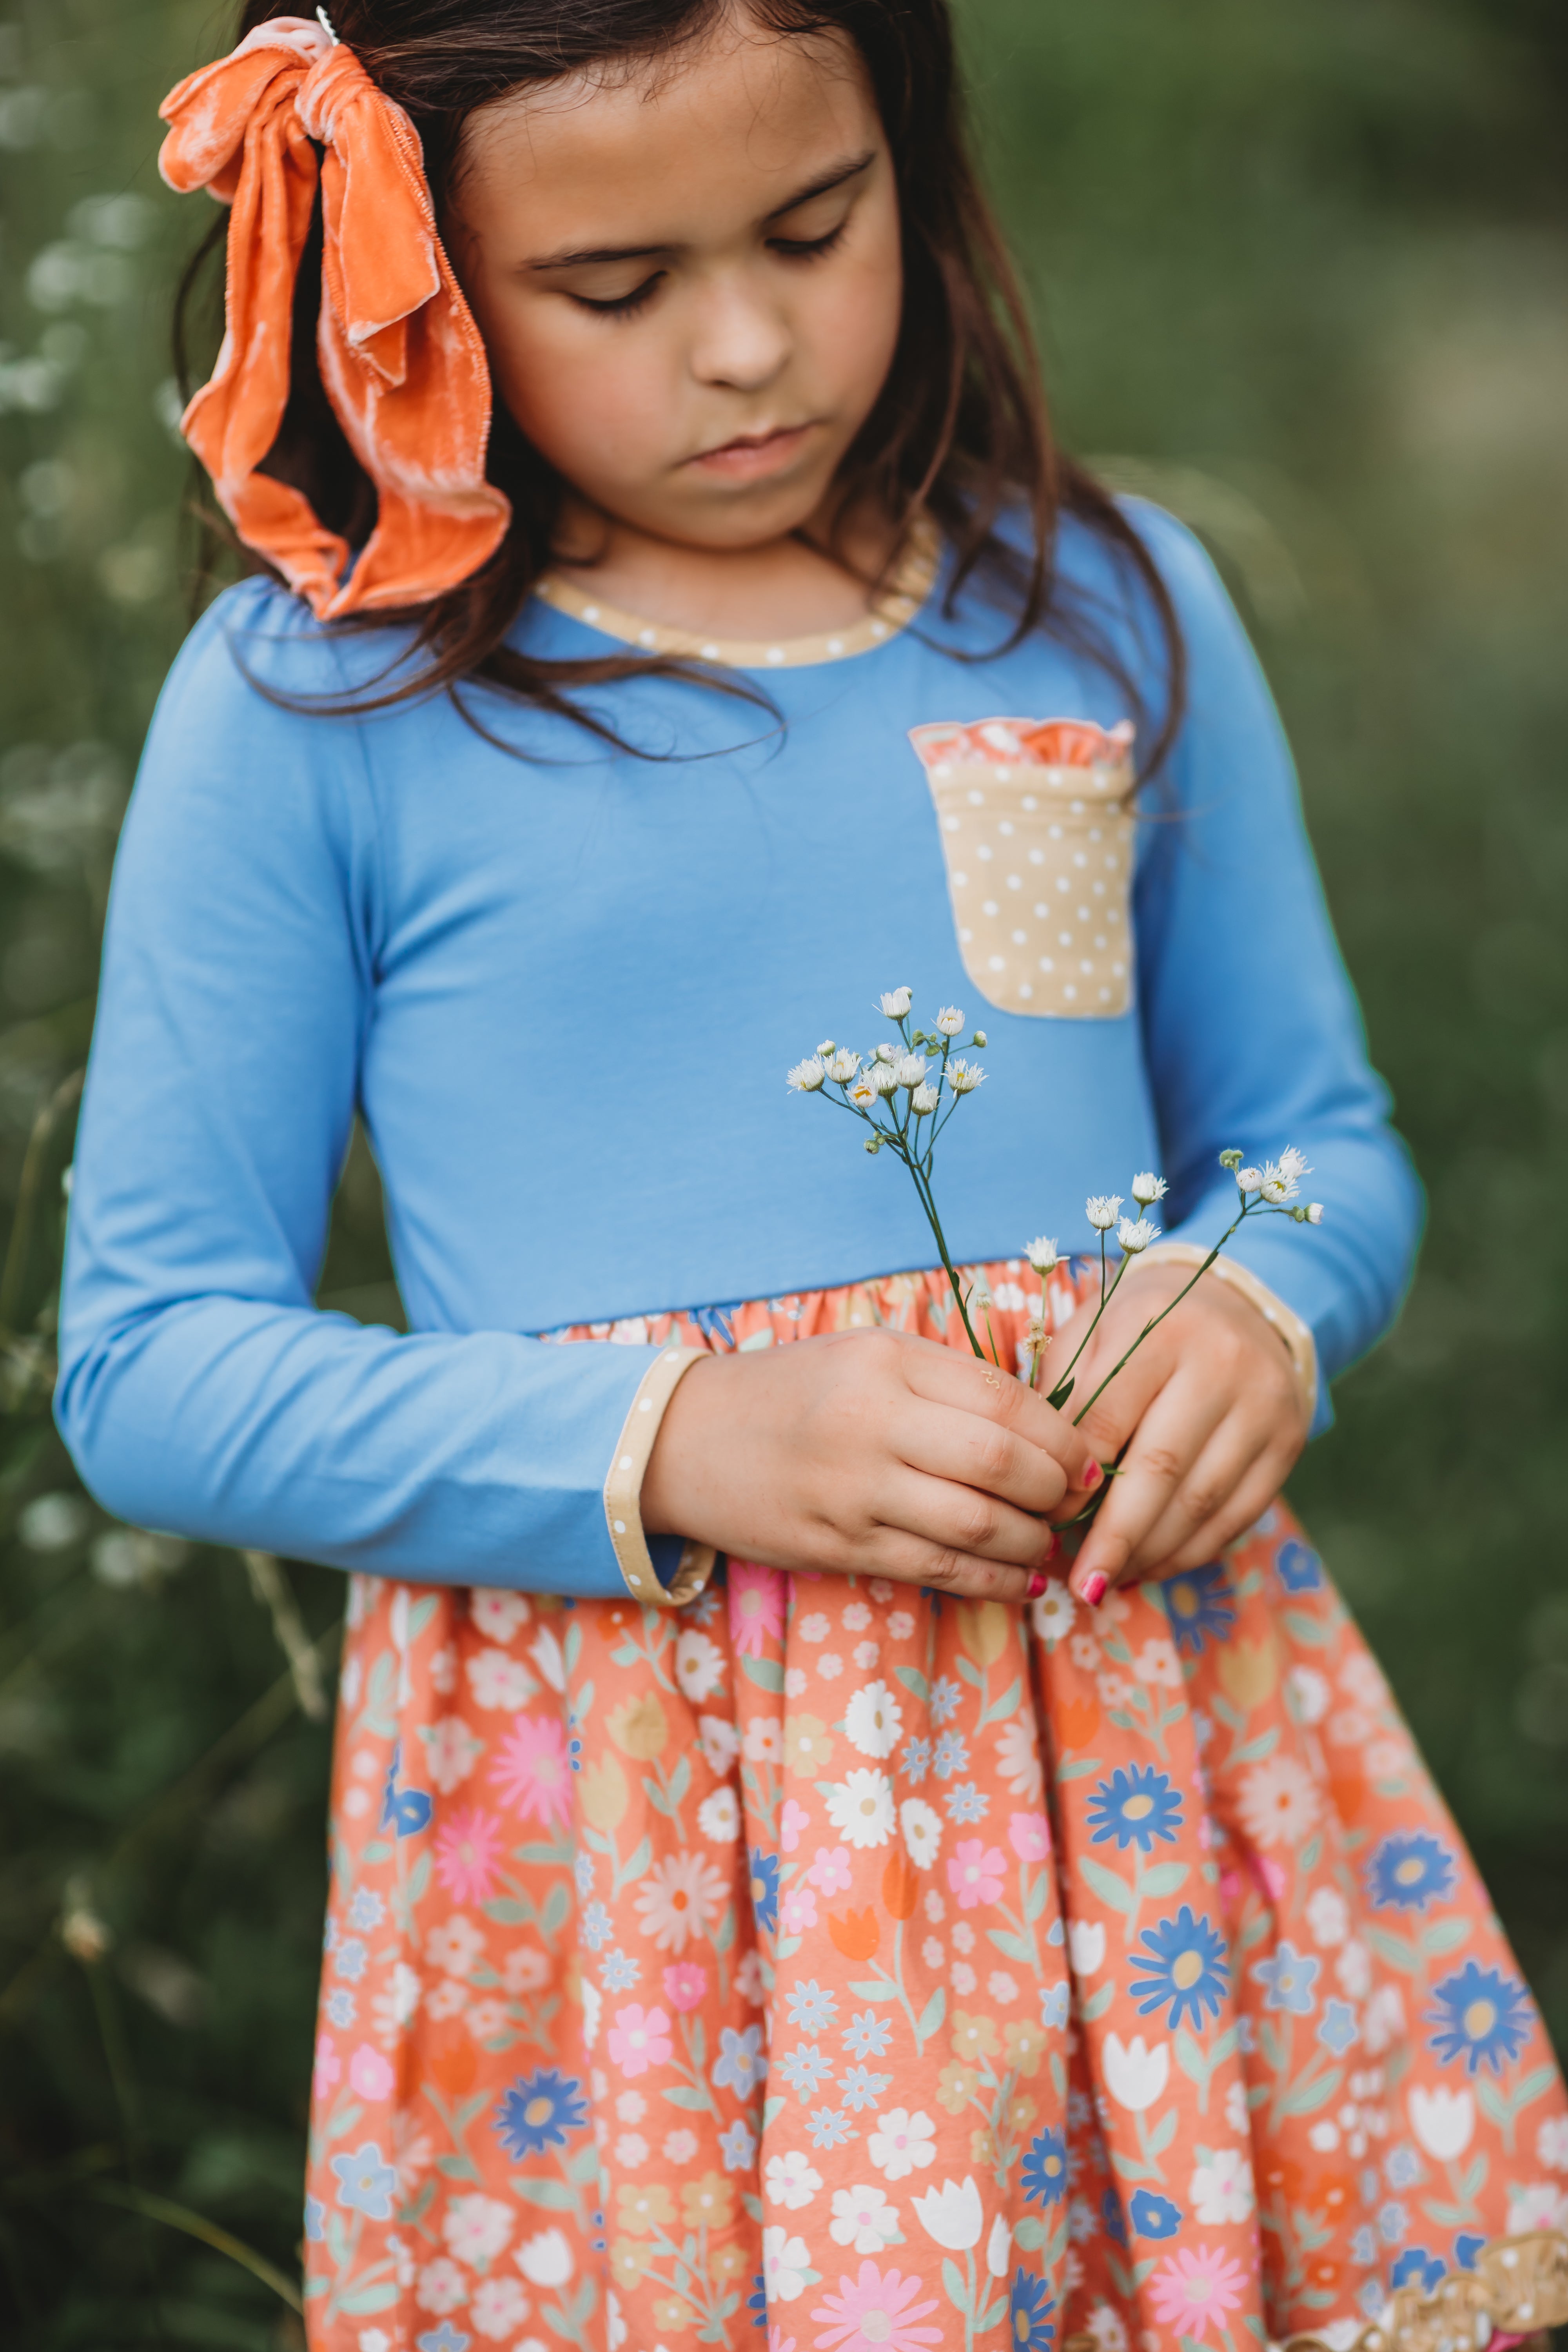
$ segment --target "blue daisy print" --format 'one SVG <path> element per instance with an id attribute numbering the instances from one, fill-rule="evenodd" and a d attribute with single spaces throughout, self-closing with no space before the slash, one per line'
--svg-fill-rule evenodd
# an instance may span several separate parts
<path id="1" fill-rule="evenodd" d="M 1013 2352 L 1047 2352 L 1055 2338 L 1055 2325 L 1047 2315 L 1056 2306 L 1045 2281 L 1021 2269 L 1015 2273 L 1009 2299 L 1008 2320 L 1008 2343 Z"/>
<path id="2" fill-rule="evenodd" d="M 1130 1768 L 1120 1768 L 1095 1787 L 1089 1811 L 1094 1843 L 1101 1843 L 1114 1836 L 1120 1851 L 1136 1843 L 1142 1854 L 1150 1852 L 1156 1838 L 1173 1843 L 1182 1819 L 1183 1799 L 1170 1778 L 1147 1765 L 1135 1764 Z"/>
<path id="3" fill-rule="evenodd" d="M 1394 2290 L 1408 2284 L 1415 2284 L 1429 2294 L 1444 2274 L 1447 2267 L 1442 2258 L 1430 2254 L 1422 2247 L 1410 2247 L 1400 2253 L 1391 2271 L 1391 2284 Z"/>
<path id="4" fill-rule="evenodd" d="M 1206 1916 L 1196 1918 L 1185 1904 L 1174 1918 L 1165 1918 L 1142 1935 L 1139 1942 L 1148 1949 L 1132 1954 L 1131 1969 L 1146 1972 L 1142 1979 L 1134 1979 L 1130 1987 L 1142 2016 L 1166 2007 L 1165 2025 L 1173 2031 L 1187 2018 L 1201 2031 L 1208 2016 L 1217 2016 L 1230 1982 L 1226 1943 Z"/>
<path id="5" fill-rule="evenodd" d="M 1066 2192 L 1068 2182 L 1068 2152 L 1064 2136 L 1054 2130 L 1047 2130 L 1031 2143 L 1025 2155 L 1022 2174 L 1023 2189 L 1027 2199 L 1048 2208 L 1058 2203 Z"/>
<path id="6" fill-rule="evenodd" d="M 1454 2261 L 1457 2268 L 1466 2271 L 1474 2271 L 1479 2254 L 1486 2243 L 1485 2236 L 1473 2232 L 1462 2232 L 1456 2236 L 1454 2242 Z"/>
<path id="7" fill-rule="evenodd" d="M 1529 2038 L 1531 2022 L 1530 2002 L 1521 1985 L 1510 1981 L 1498 1969 L 1483 1969 L 1474 1959 L 1434 1988 L 1436 2007 L 1426 2012 L 1426 2022 L 1436 2028 L 1428 2042 L 1440 2062 L 1447 2064 L 1463 2056 L 1472 2076 L 1483 2063 L 1496 2076 L 1516 2058 Z"/>
<path id="8" fill-rule="evenodd" d="M 1250 1971 L 1255 1981 L 1266 1988 L 1265 2008 L 1302 2016 L 1310 2015 L 1314 2006 L 1313 1988 L 1321 1966 L 1318 1958 L 1299 1954 L 1288 1940 L 1282 1940 L 1274 1955 L 1256 1964 Z"/>
<path id="9" fill-rule="evenodd" d="M 1286 1591 L 1294 1594 L 1320 1590 L 1324 1583 L 1321 1558 L 1305 1544 L 1291 1538 L 1280 1547 L 1275 1560 L 1276 1571 Z"/>
<path id="10" fill-rule="evenodd" d="M 1170 2200 L 1142 2189 L 1134 2191 L 1130 2203 L 1129 2215 L 1133 2230 L 1142 2236 L 1156 2240 L 1170 2238 L 1179 2230 L 1183 2218 L 1182 2210 Z"/>
<path id="11" fill-rule="evenodd" d="M 1179 1653 L 1185 1655 L 1201 1655 L 1207 1640 L 1223 1641 L 1236 1622 L 1234 1600 L 1222 1565 L 1214 1563 L 1166 1580 L 1162 1589 L 1167 1613 Z"/>
<path id="12" fill-rule="evenodd" d="M 551 2067 L 517 2079 L 504 2095 L 492 2126 L 509 2155 L 514 2158 L 539 2154 L 550 2146 L 564 2146 L 568 2133 L 584 2127 L 587 2118 L 577 2079 L 564 2076 Z"/>
<path id="13" fill-rule="evenodd" d="M 767 1931 L 773 1931 L 777 1925 L 780 1863 L 776 1855 L 753 1848 L 751 1853 L 751 1892 L 757 1925 Z"/>
<path id="14" fill-rule="evenodd" d="M 1365 1882 L 1368 1899 L 1376 1909 L 1398 1908 L 1424 1912 L 1430 1902 L 1447 1896 L 1455 1885 L 1455 1860 L 1441 1842 L 1428 1833 L 1418 1832 L 1388 1836 L 1375 1848 L 1367 1865 Z"/>
<path id="15" fill-rule="evenodd" d="M 367 2141 L 354 2153 L 332 2157 L 330 2165 L 338 2177 L 337 2204 L 349 2210 L 362 2212 L 369 2221 L 383 2221 L 392 2219 L 392 2198 L 398 2183 L 395 2169 L 383 2158 L 378 2144 Z"/>

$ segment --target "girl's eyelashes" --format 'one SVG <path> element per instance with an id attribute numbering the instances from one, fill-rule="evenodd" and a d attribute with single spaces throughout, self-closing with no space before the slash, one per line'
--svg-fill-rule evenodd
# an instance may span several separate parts
<path id="1" fill-rule="evenodd" d="M 580 307 L 602 317 L 631 317 L 644 307 L 666 273 L 659 269 L 626 295 L 610 298 L 596 298 L 575 293 L 570 298 Z M 818 237 L 808 239 L 771 238 L 769 248 L 784 259 L 808 261 L 826 256 L 840 244 L 849 223 L 847 215 L 834 228 Z"/>
<path id="2" fill-rule="evenodd" d="M 787 258 L 797 259 L 812 259 L 829 253 L 841 242 L 849 222 L 847 215 L 832 230 L 818 237 L 807 240 L 775 238 L 769 240 L 772 249 Z"/>
<path id="3" fill-rule="evenodd" d="M 571 299 L 582 308 L 602 316 L 625 317 L 632 315 L 645 305 L 665 272 L 656 271 L 637 287 L 624 296 L 602 299 L 574 293 Z"/>

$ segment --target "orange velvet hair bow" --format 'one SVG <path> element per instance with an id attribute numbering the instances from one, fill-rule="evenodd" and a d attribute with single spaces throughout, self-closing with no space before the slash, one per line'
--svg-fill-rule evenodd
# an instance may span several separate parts
<path id="1" fill-rule="evenodd" d="M 164 181 L 183 193 L 203 186 L 229 205 L 226 333 L 212 380 L 193 397 L 181 424 L 242 541 L 268 559 L 323 621 L 366 610 L 419 604 L 448 590 L 480 567 L 503 538 L 511 512 L 505 496 L 484 478 L 491 391 L 485 349 L 437 236 L 419 140 L 406 114 L 376 87 L 353 52 L 317 24 L 284 16 L 258 26 L 230 55 L 181 81 L 159 110 L 171 127 L 158 159 Z M 288 397 L 294 285 L 321 175 L 325 247 L 317 348 L 321 382 L 353 451 L 378 491 L 377 522 L 351 570 L 348 542 L 322 524 L 301 492 L 258 470 L 278 436 Z"/>

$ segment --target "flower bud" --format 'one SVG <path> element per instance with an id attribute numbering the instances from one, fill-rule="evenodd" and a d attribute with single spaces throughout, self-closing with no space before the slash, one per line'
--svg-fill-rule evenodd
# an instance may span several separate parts
<path id="1" fill-rule="evenodd" d="M 973 1034 L 972 1044 L 976 1048 L 984 1049 L 988 1044 L 987 1034 L 983 1031 L 978 1029 Z"/>
<path id="2" fill-rule="evenodd" d="M 888 1018 L 900 1020 L 908 1014 L 912 1000 L 912 992 L 907 985 L 884 993 L 879 997 L 878 1009 Z"/>
<path id="3" fill-rule="evenodd" d="M 1218 1158 L 1218 1164 L 1226 1170 L 1233 1172 L 1241 1167 L 1243 1155 L 1239 1150 L 1230 1149 L 1221 1152 Z"/>
<path id="4" fill-rule="evenodd" d="M 1323 1208 L 1321 1202 L 1310 1202 L 1305 1205 L 1304 1215 L 1305 1221 L 1313 1226 L 1321 1224 L 1323 1215 Z"/>
<path id="5" fill-rule="evenodd" d="M 1237 1172 L 1236 1180 L 1239 1190 L 1245 1196 L 1260 1191 L 1264 1181 L 1263 1171 L 1255 1167 L 1242 1167 Z"/>

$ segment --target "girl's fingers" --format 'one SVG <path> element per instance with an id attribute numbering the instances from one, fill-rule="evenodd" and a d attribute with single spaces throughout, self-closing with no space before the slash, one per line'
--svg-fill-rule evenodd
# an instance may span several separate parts
<path id="1" fill-rule="evenodd" d="M 1058 1457 L 1000 1422 L 913 1396 L 900 1406 L 893 1441 L 900 1459 L 910 1468 L 1000 1499 L 1025 1512 L 1041 1515 L 1056 1507 L 1068 1488 L 1068 1475 Z"/>
<path id="2" fill-rule="evenodd" d="M 1058 1538 L 1047 1525 L 989 1493 L 919 1470 L 899 1470 L 879 1483 L 871 1506 L 877 1521 L 930 1546 L 932 1550 L 1021 1570 L 1026 1576 L 1042 1568 L 1057 1549 Z"/>
<path id="3" fill-rule="evenodd" d="M 1019 1604 L 1030 1597 L 1031 1571 L 968 1555 L 925 1541 L 900 1529 L 890 1528 L 882 1530 L 862 1571 L 917 1587 L 926 1587 L 964 1598 Z"/>
<path id="4" fill-rule="evenodd" d="M 1238 1491 L 1259 1460 L 1270 1455 L 1270 1428 L 1252 1415 L 1232 1410 L 1208 1437 L 1161 1514 L 1136 1548 L 1130 1566 L 1135 1574 L 1159 1573 L 1204 1530 L 1218 1523 L 1228 1513 Z"/>
<path id="5" fill-rule="evenodd" d="M 1294 1444 L 1289 1446 L 1271 1445 L 1259 1454 L 1237 1486 L 1227 1503 L 1152 1572 L 1162 1578 L 1207 1564 L 1263 1515 L 1276 1499 L 1300 1448 Z"/>
<path id="6" fill-rule="evenodd" d="M 1164 1514 L 1226 1411 L 1225 1400 L 1195 1381 L 1173 1381 L 1162 1389 L 1143 1416 L 1106 1501 L 1093 1523 L 1072 1570 L 1070 1580 L 1074 1591 L 1092 1604 L 1126 1572 L 1150 1532 Z"/>
<path id="7" fill-rule="evenodd" d="M 1091 1461 L 1090 1442 L 1062 1415 L 1007 1370 L 932 1342 L 920 1341 L 909 1345 L 904 1360 L 904 1379 L 913 1393 L 934 1404 L 948 1406 L 986 1421 L 1053 1457 L 1075 1481 Z"/>

